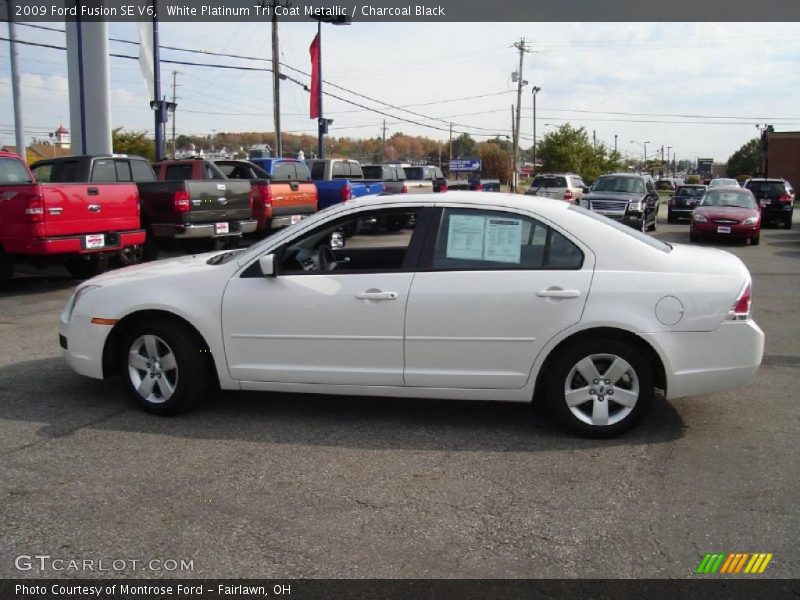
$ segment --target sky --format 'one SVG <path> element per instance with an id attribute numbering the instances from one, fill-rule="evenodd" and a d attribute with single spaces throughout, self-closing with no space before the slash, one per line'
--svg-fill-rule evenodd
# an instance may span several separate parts
<path id="1" fill-rule="evenodd" d="M 524 37 L 532 51 L 524 56 L 522 109 L 521 146 L 531 147 L 533 123 L 531 85 L 542 88 L 537 97 L 537 138 L 567 121 L 595 133 L 597 142 L 613 148 L 616 135 L 619 151 L 641 159 L 645 140 L 649 157 L 663 147 L 679 159 L 710 157 L 722 163 L 745 142 L 758 135 L 757 124 L 771 123 L 777 131 L 800 131 L 800 39 L 796 23 L 359 23 L 341 27 L 323 25 L 323 78 L 347 91 L 326 86 L 325 90 L 388 114 L 382 115 L 326 96 L 324 103 L 325 116 L 334 119 L 330 135 L 363 138 L 380 136 L 385 118 L 388 137 L 397 132 L 447 141 L 451 121 L 456 132 L 467 131 L 477 140 L 511 133 L 511 105 L 516 102 L 516 85 L 511 76 L 518 66 L 518 55 L 512 44 Z M 177 70 L 177 134 L 208 134 L 231 131 L 273 131 L 271 73 L 162 64 L 163 93 L 171 97 L 172 70 Z M 161 45 L 262 58 L 262 62 L 167 50 L 162 51 L 162 59 L 229 65 L 269 67 L 271 42 L 268 22 L 239 23 L 161 23 Z M 65 51 L 20 45 L 26 138 L 45 138 L 63 122 L 69 129 L 68 83 Z M 152 132 L 152 114 L 137 60 L 110 58 L 112 124 L 127 130 Z M 316 32 L 316 22 L 280 24 L 280 61 L 307 73 L 310 69 L 309 46 Z M 288 80 L 281 85 L 282 130 L 315 134 L 317 124 L 308 118 L 308 93 Z M 8 41 L 0 42 L 0 144 L 14 144 Z M 17 25 L 18 39 L 65 46 L 64 34 Z M 132 23 L 110 23 L 109 37 L 137 41 L 137 26 Z M 137 46 L 111 41 L 111 53 L 138 55 Z M 411 111 L 417 115 L 364 99 L 363 95 Z M 286 69 L 286 73 L 306 82 L 308 78 Z"/>

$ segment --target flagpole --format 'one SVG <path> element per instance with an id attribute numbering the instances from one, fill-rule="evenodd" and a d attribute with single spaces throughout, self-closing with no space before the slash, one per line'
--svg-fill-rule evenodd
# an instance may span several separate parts
<path id="1" fill-rule="evenodd" d="M 322 21 L 318 19 L 317 45 L 318 43 L 317 57 L 318 91 L 317 99 L 319 115 L 318 116 L 318 156 L 320 159 L 324 158 L 324 136 L 325 130 L 323 113 L 322 70 L 322 54 L 321 25 Z"/>
<path id="2" fill-rule="evenodd" d="M 155 122 L 155 148 L 156 160 L 159 161 L 164 158 L 164 137 L 163 133 L 164 115 L 164 104 L 161 97 L 160 64 L 159 35 L 157 5 L 156 0 L 152 0 L 153 10 L 153 78 Z"/>

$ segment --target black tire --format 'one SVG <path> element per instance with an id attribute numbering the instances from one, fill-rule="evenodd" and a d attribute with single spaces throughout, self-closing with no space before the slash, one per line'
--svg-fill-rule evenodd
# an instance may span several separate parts
<path id="1" fill-rule="evenodd" d="M 76 279 L 87 279 L 93 277 L 106 267 L 108 261 L 107 257 L 96 254 L 82 255 L 72 256 L 67 259 L 65 265 L 71 276 Z"/>
<path id="2" fill-rule="evenodd" d="M 788 215 L 784 218 L 784 226 L 787 230 L 792 228 L 792 214 Z"/>
<path id="3" fill-rule="evenodd" d="M 5 290 L 9 288 L 14 275 L 14 263 L 12 259 L 1 250 L 0 251 L 0 290 Z"/>
<path id="4" fill-rule="evenodd" d="M 196 333 L 180 322 L 160 318 L 134 325 L 124 336 L 120 352 L 121 373 L 131 394 L 138 405 L 148 412 L 161 415 L 177 414 L 195 407 L 207 394 L 211 381 L 207 350 L 205 344 Z M 132 357 L 136 354 L 140 355 L 138 359 Z M 174 358 L 167 362 L 170 355 Z M 155 360 L 152 354 L 155 348 Z M 170 367 L 174 361 L 174 369 Z M 143 396 L 149 391 L 148 397 Z"/>
<path id="5" fill-rule="evenodd" d="M 697 233 L 691 232 L 690 233 L 690 242 L 692 242 L 696 243 L 700 241 L 700 237 Z"/>
<path id="6" fill-rule="evenodd" d="M 596 438 L 608 438 L 617 436 L 629 430 L 648 412 L 652 404 L 655 390 L 652 368 L 639 347 L 626 341 L 613 338 L 598 338 L 578 342 L 561 351 L 549 371 L 546 382 L 546 396 L 549 409 L 562 424 L 581 436 Z M 589 359 L 598 378 L 587 382 L 578 370 L 578 363 Z M 579 390 L 576 398 L 581 399 L 585 389 L 587 401 L 570 407 L 567 403 L 566 392 L 567 388 Z M 618 365 L 624 373 L 608 385 L 602 375 L 608 374 L 612 365 Z M 604 410 L 607 422 L 602 425 Z M 597 417 L 598 424 L 591 423 Z"/>
<path id="7" fill-rule="evenodd" d="M 657 221 L 658 219 L 657 214 L 656 212 L 653 216 L 653 220 L 652 224 L 647 227 L 648 231 L 656 231 L 657 227 Z"/>
<path id="8" fill-rule="evenodd" d="M 129 246 L 119 251 L 117 255 L 117 259 L 120 265 L 124 267 L 138 264 L 144 261 L 144 249 L 143 245 L 135 245 L 133 246 Z"/>
<path id="9" fill-rule="evenodd" d="M 677 222 L 677 219 L 674 217 L 673 216 L 671 211 L 668 211 L 667 222 L 669 224 L 673 224 Z"/>
<path id="10" fill-rule="evenodd" d="M 158 259 L 160 248 L 157 238 L 153 235 L 152 231 L 148 229 L 146 233 L 145 243 L 142 246 L 142 260 L 145 262 L 150 262 Z"/>
<path id="11" fill-rule="evenodd" d="M 755 246 L 760 244 L 760 234 L 752 238 L 750 238 L 750 245 Z"/>

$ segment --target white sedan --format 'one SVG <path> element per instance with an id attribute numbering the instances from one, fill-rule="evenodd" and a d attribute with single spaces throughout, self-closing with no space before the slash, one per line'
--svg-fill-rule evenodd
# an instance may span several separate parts
<path id="1" fill-rule="evenodd" d="M 527 402 L 542 397 L 561 421 L 582 435 L 614 436 L 630 428 L 648 411 L 657 388 L 669 399 L 745 386 L 762 361 L 764 334 L 750 317 L 751 283 L 749 272 L 738 258 L 721 250 L 667 244 L 578 207 L 527 196 L 457 192 L 438 195 L 435 201 L 395 196 L 354 200 L 325 210 L 246 249 L 161 261 L 106 273 L 79 286 L 60 317 L 60 340 L 67 362 L 77 373 L 96 378 L 122 374 L 139 405 L 160 415 L 188 409 L 216 384 L 223 389 Z"/>

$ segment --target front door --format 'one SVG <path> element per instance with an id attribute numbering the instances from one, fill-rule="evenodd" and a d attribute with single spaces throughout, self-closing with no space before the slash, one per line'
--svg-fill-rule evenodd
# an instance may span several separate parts
<path id="1" fill-rule="evenodd" d="M 349 218 L 330 221 L 293 239 L 276 251 L 276 277 L 261 276 L 257 262 L 231 281 L 225 291 L 222 310 L 226 354 L 231 376 L 238 381 L 354 385 L 403 386 L 403 335 L 405 310 L 413 274 L 415 240 L 422 227 L 422 210 L 405 208 L 362 211 Z M 381 225 L 399 221 L 406 223 L 398 232 Z M 345 240 L 341 232 L 354 232 Z"/>

